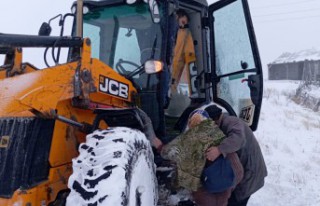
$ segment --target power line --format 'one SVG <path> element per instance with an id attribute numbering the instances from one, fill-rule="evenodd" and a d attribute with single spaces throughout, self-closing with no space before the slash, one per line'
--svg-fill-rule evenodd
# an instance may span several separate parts
<path id="1" fill-rule="evenodd" d="M 279 4 L 275 4 L 263 6 L 256 7 L 252 7 L 252 10 L 257 9 L 263 9 L 267 8 L 280 7 L 293 5 L 306 3 L 309 2 L 314 2 L 317 0 L 303 0 L 305 1 L 300 1 L 288 3 Z"/>
<path id="2" fill-rule="evenodd" d="M 253 15 L 254 18 L 261 17 L 275 16 L 280 15 L 288 14 L 301 13 L 311 11 L 319 11 L 320 9 L 320 8 L 315 8 L 317 9 L 312 9 L 300 10 L 288 12 L 283 12 L 273 13 L 262 15 L 256 15 L 258 16 Z"/>
<path id="3" fill-rule="evenodd" d="M 302 17 L 290 18 L 277 19 L 262 21 L 258 21 L 254 23 L 273 23 L 289 21 L 296 20 L 301 20 L 313 18 L 320 18 L 320 15 L 317 15 L 313 16 L 306 16 Z"/>

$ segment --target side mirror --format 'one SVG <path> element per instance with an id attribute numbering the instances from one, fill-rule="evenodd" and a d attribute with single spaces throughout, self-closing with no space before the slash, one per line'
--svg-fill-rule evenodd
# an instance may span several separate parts
<path id="1" fill-rule="evenodd" d="M 52 30 L 52 29 L 49 23 L 44 22 L 41 26 L 38 33 L 39 36 L 49 36 Z"/>
<path id="2" fill-rule="evenodd" d="M 159 72 L 163 70 L 163 62 L 155 60 L 149 60 L 145 62 L 144 67 L 145 71 L 147 74 L 151 74 Z"/>

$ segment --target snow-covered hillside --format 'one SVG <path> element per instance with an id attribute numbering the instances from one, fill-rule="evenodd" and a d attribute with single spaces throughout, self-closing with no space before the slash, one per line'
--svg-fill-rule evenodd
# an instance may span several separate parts
<path id="1" fill-rule="evenodd" d="M 287 97 L 296 93 L 295 89 L 299 86 L 299 82 L 281 81 L 266 81 L 264 85 L 265 89 L 259 127 L 255 134 L 261 146 L 268 169 L 268 176 L 264 188 L 255 193 L 249 201 L 248 206 L 320 206 L 320 112 L 316 112 L 296 104 Z M 317 90 L 320 90 L 320 87 L 311 92 L 318 94 Z"/>

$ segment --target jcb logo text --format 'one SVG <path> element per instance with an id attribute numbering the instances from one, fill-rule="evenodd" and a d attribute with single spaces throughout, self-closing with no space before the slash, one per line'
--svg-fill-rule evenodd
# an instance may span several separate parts
<path id="1" fill-rule="evenodd" d="M 128 99 L 128 93 L 129 89 L 128 85 L 106 77 L 100 75 L 99 86 L 99 91 L 104 93 L 123 98 Z"/>

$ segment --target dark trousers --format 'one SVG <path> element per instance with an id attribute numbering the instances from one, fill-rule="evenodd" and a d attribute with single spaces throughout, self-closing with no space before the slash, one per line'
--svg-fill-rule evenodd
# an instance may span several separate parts
<path id="1" fill-rule="evenodd" d="M 242 200 L 238 201 L 235 196 L 234 191 L 231 195 L 231 196 L 228 201 L 228 206 L 246 206 L 250 197 L 250 196 Z"/>

